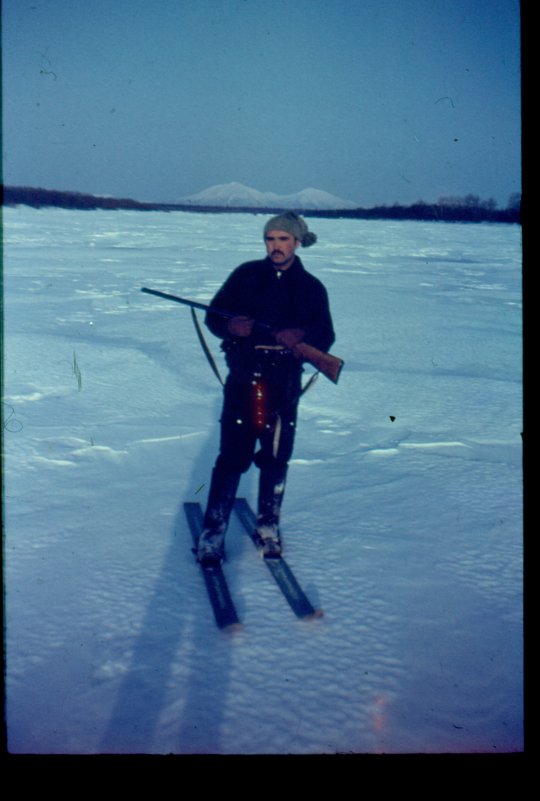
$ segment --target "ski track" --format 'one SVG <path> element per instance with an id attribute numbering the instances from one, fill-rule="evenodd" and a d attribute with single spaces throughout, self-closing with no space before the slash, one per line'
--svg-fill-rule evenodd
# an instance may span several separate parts
<path id="1" fill-rule="evenodd" d="M 302 400 L 298 436 L 285 499 L 283 530 L 287 560 L 323 619 L 297 621 L 238 522 L 231 522 L 225 571 L 244 628 L 233 635 L 216 630 L 181 507 L 184 500 L 205 501 L 217 443 L 220 391 L 199 351 L 189 317 L 172 304 L 140 295 L 144 284 L 207 302 L 235 264 L 260 251 L 259 222 L 251 216 L 9 209 L 4 211 L 6 331 L 4 417 L 5 462 L 6 712 L 11 753 L 331 754 L 336 753 L 502 753 L 522 750 L 522 691 L 520 269 L 519 232 L 516 227 L 316 220 L 319 245 L 304 261 L 328 286 L 338 337 L 334 350 L 346 363 L 338 388 L 321 378 Z M 256 477 L 252 470 L 242 480 L 239 494 L 256 499 Z"/>

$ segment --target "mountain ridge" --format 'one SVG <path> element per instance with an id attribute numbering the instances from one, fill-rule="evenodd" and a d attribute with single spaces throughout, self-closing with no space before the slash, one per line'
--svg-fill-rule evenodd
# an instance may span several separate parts
<path id="1" fill-rule="evenodd" d="M 296 193 L 285 195 L 260 191 L 237 182 L 214 185 L 193 195 L 182 198 L 177 202 L 189 205 L 231 208 L 240 207 L 263 208 L 281 208 L 291 210 L 329 210 L 352 209 L 358 208 L 358 204 L 335 196 L 325 191 L 313 188 L 307 188 Z"/>

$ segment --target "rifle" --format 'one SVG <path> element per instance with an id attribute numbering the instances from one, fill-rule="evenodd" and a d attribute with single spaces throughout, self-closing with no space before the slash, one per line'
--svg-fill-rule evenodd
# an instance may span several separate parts
<path id="1" fill-rule="evenodd" d="M 333 382 L 337 384 L 340 373 L 344 363 L 342 359 L 320 350 L 308 343 L 300 342 L 292 349 L 295 355 L 311 364 Z M 201 303 L 147 287 L 142 287 L 140 291 L 176 302 L 230 319 L 237 316 L 237 313 L 225 311 Z M 256 321 L 255 328 L 272 334 L 272 327 L 264 322 Z"/>

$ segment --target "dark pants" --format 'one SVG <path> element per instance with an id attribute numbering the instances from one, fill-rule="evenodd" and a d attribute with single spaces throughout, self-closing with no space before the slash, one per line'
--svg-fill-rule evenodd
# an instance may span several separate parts
<path id="1" fill-rule="evenodd" d="M 239 369 L 232 369 L 225 384 L 223 409 L 221 419 L 220 451 L 214 467 L 204 526 L 224 535 L 240 479 L 253 463 L 260 469 L 258 508 L 259 522 L 270 525 L 277 524 L 285 485 L 289 461 L 293 453 L 300 388 L 300 368 L 291 356 L 259 354 L 256 361 Z"/>

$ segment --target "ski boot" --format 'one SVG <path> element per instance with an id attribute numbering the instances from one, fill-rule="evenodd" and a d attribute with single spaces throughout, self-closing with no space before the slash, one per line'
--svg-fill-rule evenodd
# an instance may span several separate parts
<path id="1" fill-rule="evenodd" d="M 204 567 L 220 566 L 224 559 L 224 537 L 222 533 L 214 531 L 211 529 L 205 529 L 201 534 L 198 541 L 196 551 L 197 560 Z"/>
<path id="2" fill-rule="evenodd" d="M 261 555 L 266 559 L 275 558 L 281 558 L 283 551 L 283 544 L 281 538 L 279 527 L 277 522 L 265 522 L 263 518 L 257 518 L 256 534 L 257 540 L 261 551 Z"/>
<path id="3" fill-rule="evenodd" d="M 219 565 L 224 559 L 224 541 L 231 511 L 240 478 L 239 473 L 221 469 L 216 465 L 213 471 L 207 506 L 203 523 L 203 529 L 197 545 L 196 554 L 198 561 L 204 566 Z"/>
<path id="4" fill-rule="evenodd" d="M 280 512 L 285 489 L 285 483 L 286 469 L 274 470 L 262 467 L 260 474 L 257 523 L 256 528 L 256 535 L 263 558 L 278 558 L 282 555 L 283 547 L 279 526 Z"/>

